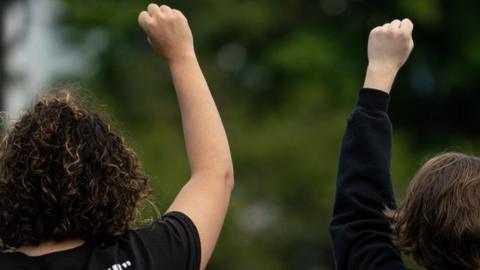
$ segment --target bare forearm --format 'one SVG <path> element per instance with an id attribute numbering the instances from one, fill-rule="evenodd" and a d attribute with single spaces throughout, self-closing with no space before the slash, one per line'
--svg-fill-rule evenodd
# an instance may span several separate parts
<path id="1" fill-rule="evenodd" d="M 212 175 L 229 178 L 232 177 L 233 169 L 227 137 L 219 114 L 214 101 L 195 55 L 193 54 L 169 62 L 182 116 L 183 127 L 189 161 L 193 176 L 198 175 Z M 201 179 L 217 179 L 217 177 L 203 177 Z"/>
<path id="2" fill-rule="evenodd" d="M 366 76 L 364 84 L 364 88 L 376 89 L 388 93 L 390 93 L 393 84 L 397 73 L 397 70 L 388 67 L 369 65 L 367 69 Z"/>

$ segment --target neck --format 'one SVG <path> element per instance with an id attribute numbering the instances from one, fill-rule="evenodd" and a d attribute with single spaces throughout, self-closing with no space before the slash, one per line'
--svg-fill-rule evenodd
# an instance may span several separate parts
<path id="1" fill-rule="evenodd" d="M 42 243 L 36 246 L 23 246 L 16 249 L 16 251 L 25 254 L 29 256 L 40 256 L 48 254 L 67 250 L 75 248 L 83 245 L 86 241 L 79 239 L 75 239 L 71 240 L 67 240 L 60 242 L 50 241 Z"/>

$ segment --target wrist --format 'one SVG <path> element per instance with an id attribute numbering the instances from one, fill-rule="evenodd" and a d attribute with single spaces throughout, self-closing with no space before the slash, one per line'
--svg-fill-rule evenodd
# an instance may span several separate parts
<path id="1" fill-rule="evenodd" d="M 184 63 L 187 63 L 192 61 L 196 61 L 196 55 L 194 50 L 190 50 L 184 52 L 175 54 L 170 56 L 167 56 L 166 59 L 169 65 L 172 66 Z"/>
<path id="2" fill-rule="evenodd" d="M 398 71 L 398 69 L 387 65 L 383 65 L 369 64 L 367 69 L 366 76 L 364 84 L 364 88 L 368 88 L 380 90 L 387 93 L 390 93 L 394 81 Z"/>

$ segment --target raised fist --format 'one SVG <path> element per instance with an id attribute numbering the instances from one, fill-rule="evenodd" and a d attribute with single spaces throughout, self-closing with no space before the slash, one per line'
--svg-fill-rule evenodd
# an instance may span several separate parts
<path id="1" fill-rule="evenodd" d="M 159 6 L 155 4 L 149 4 L 147 10 L 140 13 L 138 20 L 140 25 L 148 35 L 148 39 L 152 46 L 170 62 L 177 59 L 194 55 L 193 37 L 187 19 L 180 11 L 171 8 L 165 5 Z"/>
<path id="2" fill-rule="evenodd" d="M 395 20 L 390 23 L 386 23 L 385 25 L 374 28 L 370 33 L 368 44 L 368 50 L 369 66 L 372 67 L 390 70 L 396 72 L 401 68 L 408 58 L 414 46 L 414 43 L 412 38 L 413 24 L 408 18 L 403 20 Z"/>

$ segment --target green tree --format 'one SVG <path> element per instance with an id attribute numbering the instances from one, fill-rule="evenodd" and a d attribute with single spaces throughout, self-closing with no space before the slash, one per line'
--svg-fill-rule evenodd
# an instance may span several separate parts
<path id="1" fill-rule="evenodd" d="M 416 24 L 415 34 L 416 48 L 410 62 L 401 73 L 394 90 L 391 108 L 395 129 L 393 172 L 397 194 L 400 199 L 408 182 L 425 155 L 455 145 L 457 150 L 476 151 L 480 145 L 477 139 L 480 129 L 471 119 L 480 119 L 480 112 L 474 102 L 479 94 L 473 88 L 478 80 L 476 75 L 480 62 L 480 42 L 474 26 L 480 23 L 475 13 L 480 4 L 473 1 L 454 2 L 445 0 L 414 1 L 308 0 L 221 0 L 178 1 L 171 0 L 164 2 L 184 11 L 191 23 L 200 59 L 222 114 L 230 139 L 236 171 L 236 188 L 224 230 L 209 269 L 334 269 L 329 241 L 328 226 L 330 220 L 339 146 L 346 118 L 353 106 L 366 64 L 366 42 L 370 28 L 393 18 L 411 17 Z M 138 12 L 147 6 L 147 1 L 106 0 L 100 1 L 63 0 L 65 13 L 61 23 L 65 39 L 73 46 L 95 32 L 106 42 L 90 77 L 67 78 L 78 79 L 104 103 L 108 104 L 109 113 L 121 122 L 120 127 L 137 150 L 152 181 L 157 205 L 164 211 L 187 178 L 188 172 L 177 105 L 166 65 L 150 49 L 136 21 Z"/>

